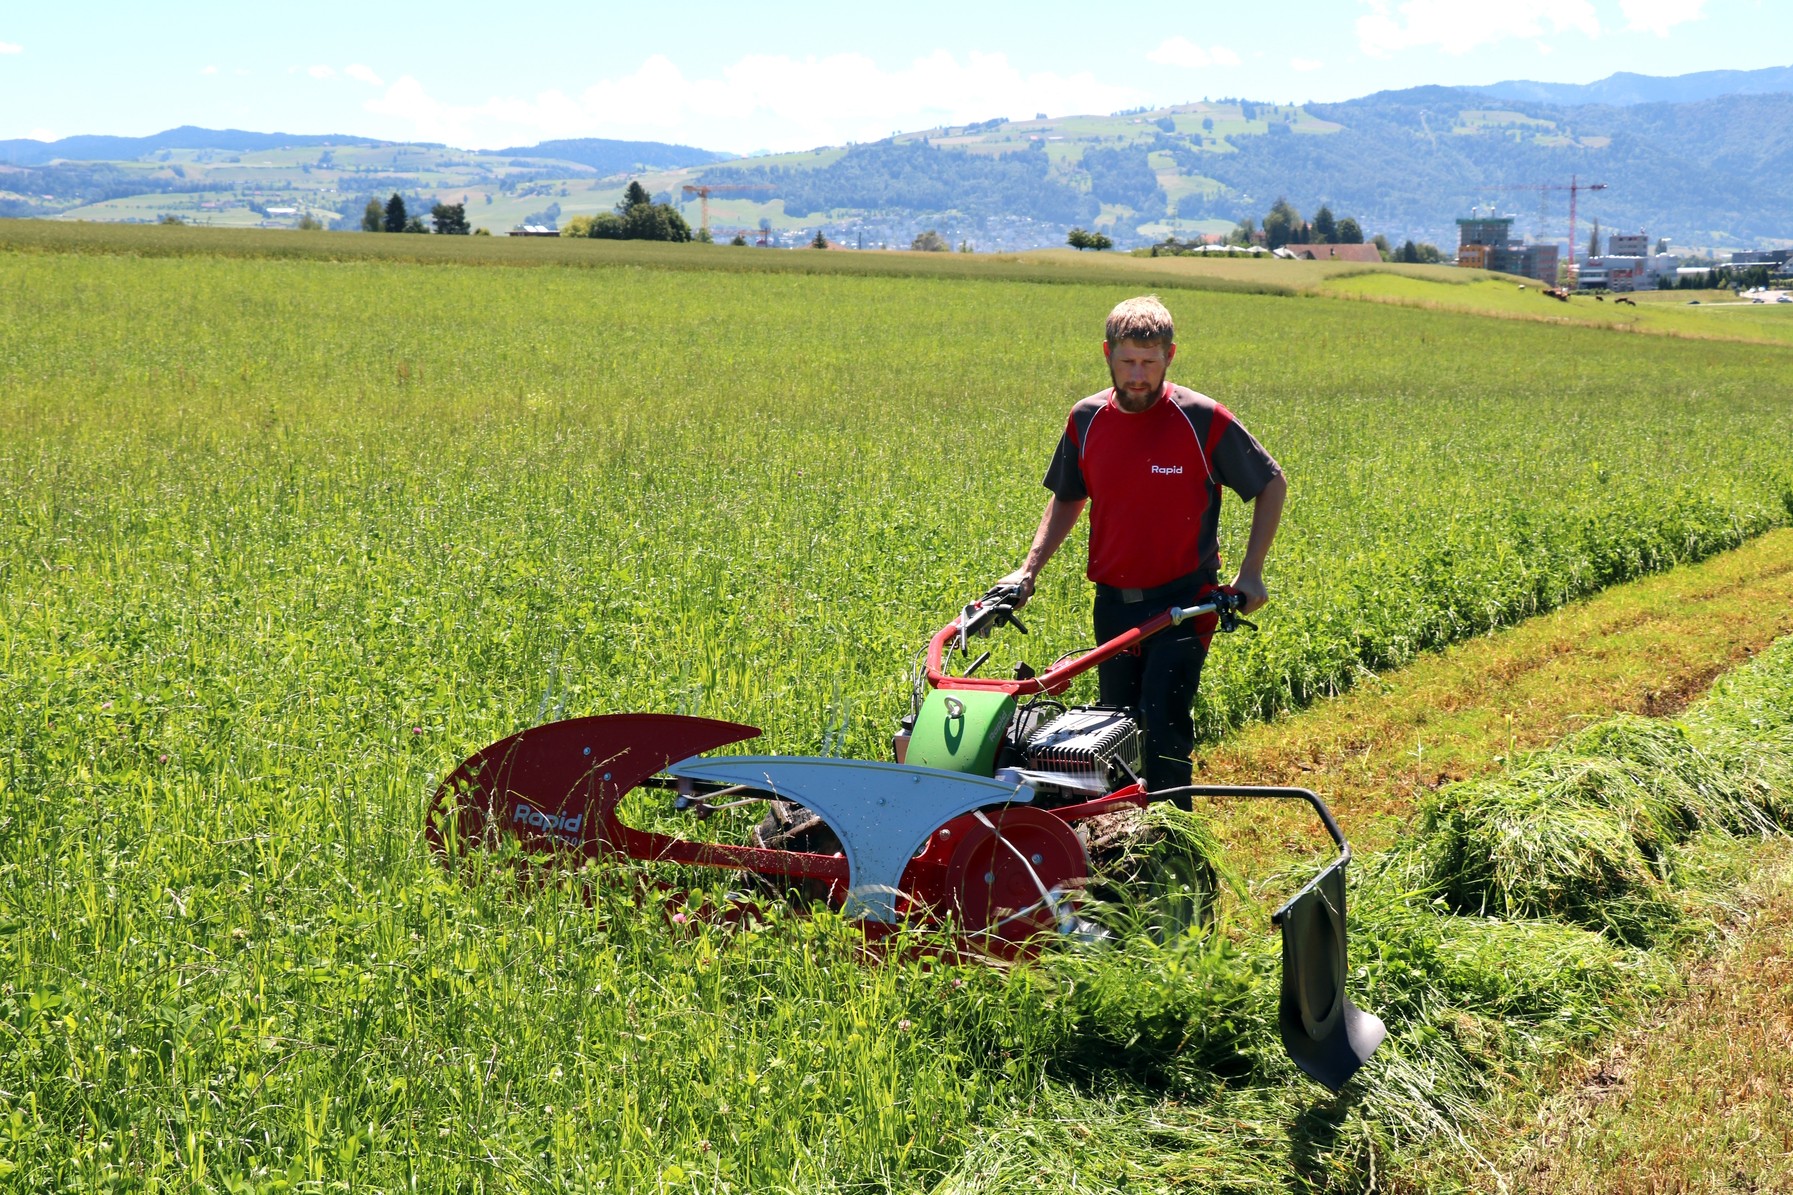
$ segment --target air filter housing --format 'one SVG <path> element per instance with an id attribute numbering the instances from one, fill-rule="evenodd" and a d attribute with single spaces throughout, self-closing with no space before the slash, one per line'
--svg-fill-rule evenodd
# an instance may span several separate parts
<path id="1" fill-rule="evenodd" d="M 1087 790 L 1090 786 L 1103 786 L 1141 772 L 1141 745 L 1139 727 L 1128 710 L 1115 707 L 1093 706 L 1070 709 L 1040 729 L 1028 741 L 1024 749 L 1025 765 L 1030 771 L 1059 774 L 1073 779 L 1073 787 Z"/>

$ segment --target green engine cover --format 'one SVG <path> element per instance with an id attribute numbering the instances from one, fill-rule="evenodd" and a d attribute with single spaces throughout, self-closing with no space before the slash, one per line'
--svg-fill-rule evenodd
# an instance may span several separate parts
<path id="1" fill-rule="evenodd" d="M 967 690 L 945 691 L 936 689 L 928 693 L 917 717 L 904 760 L 909 764 L 984 776 L 993 776 L 997 752 L 1017 705 L 1013 695 L 994 691 Z"/>

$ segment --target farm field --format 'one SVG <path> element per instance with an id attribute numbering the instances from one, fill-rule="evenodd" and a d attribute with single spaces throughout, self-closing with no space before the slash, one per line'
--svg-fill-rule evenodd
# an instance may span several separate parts
<path id="1" fill-rule="evenodd" d="M 204 230 L 0 230 L 0 790 L 0 1069 L 0 1170 L 23 1185 L 188 1183 L 279 1190 L 355 1177 L 372 1189 L 1063 1190 L 1084 1152 L 1090 1188 L 1238 1179 L 1235 1189 L 1360 1189 L 1365 1159 L 1427 1147 L 1475 1084 L 1422 1097 L 1434 1011 L 1422 1016 L 1383 954 L 1359 998 L 1413 1023 L 1370 1090 L 1407 1122 L 1350 1115 L 1300 1135 L 1212 1144 L 1229 1111 L 1272 1134 L 1311 1097 L 1269 1043 L 1263 942 L 1232 939 L 1009 973 L 905 963 L 866 969 L 829 918 L 675 938 L 621 886 L 591 906 L 569 885 L 519 895 L 499 877 L 450 882 L 421 845 L 422 804 L 443 773 L 474 748 L 545 717 L 634 709 L 696 712 L 762 726 L 768 750 L 883 756 L 913 649 L 1022 553 L 1042 502 L 1039 478 L 1070 401 L 1100 387 L 1100 318 L 1119 296 L 1161 284 L 1183 331 L 1176 377 L 1227 402 L 1286 466 L 1295 491 L 1272 564 L 1264 631 L 1216 651 L 1199 716 L 1209 744 L 1421 656 L 1634 578 L 1735 547 L 1793 521 L 1793 411 L 1780 388 L 1793 348 L 1560 326 L 1311 295 L 1250 293 L 1246 277 L 1181 279 L 1107 261 L 926 263 L 902 254 L 810 274 L 803 255 L 754 255 L 724 270 L 558 245 L 440 245 L 432 238 L 279 237 L 290 257 Z M 1068 546 L 1031 606 L 1035 663 L 1083 643 L 1087 610 L 1078 552 Z M 1591 993 L 1631 965 L 1627 955 L 1562 931 L 1549 948 L 1591 977 L 1563 1032 L 1593 1034 L 1606 1022 Z M 1366 908 L 1385 941 L 1401 918 L 1391 897 Z M 1168 1159 L 1134 1173 L 1127 1149 Z"/>

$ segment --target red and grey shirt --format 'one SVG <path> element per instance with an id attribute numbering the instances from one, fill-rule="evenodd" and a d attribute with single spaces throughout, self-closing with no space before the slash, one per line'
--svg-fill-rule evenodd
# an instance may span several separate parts
<path id="1" fill-rule="evenodd" d="M 1115 400 L 1112 388 L 1075 403 L 1043 484 L 1062 501 L 1090 500 L 1089 580 L 1118 588 L 1154 588 L 1204 568 L 1219 569 L 1218 532 L 1221 485 L 1252 501 L 1282 470 L 1222 404 L 1186 388 L 1167 384 L 1161 397 L 1142 413 L 1128 413 Z"/>

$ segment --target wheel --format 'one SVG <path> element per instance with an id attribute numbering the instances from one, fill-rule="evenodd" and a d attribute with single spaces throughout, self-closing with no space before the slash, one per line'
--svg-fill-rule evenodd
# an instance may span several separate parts
<path id="1" fill-rule="evenodd" d="M 828 855 L 841 852 L 842 845 L 838 837 L 819 815 L 801 805 L 781 800 L 769 800 L 767 813 L 751 833 L 751 845 L 762 849 Z M 789 896 L 805 904 L 817 902 L 834 903 L 836 896 L 830 881 L 757 872 L 743 872 L 738 874 L 743 887 L 782 896 Z"/>
<path id="2" fill-rule="evenodd" d="M 1213 924 L 1219 883 L 1198 825 L 1183 823 L 1184 814 L 1168 810 L 1155 815 L 1131 806 L 1079 822 L 1077 831 L 1088 851 L 1092 876 L 1089 890 L 1095 905 L 1090 914 L 1113 933 L 1142 933 L 1162 944 Z"/>
<path id="3" fill-rule="evenodd" d="M 1081 887 L 1089 874 L 1083 843 L 1066 823 L 1052 814 L 1023 806 L 1011 806 L 982 816 L 968 815 L 948 824 L 961 827 L 946 867 L 945 892 L 962 932 L 1016 947 L 1038 935 L 1060 932 L 1071 913 L 1062 898 L 1069 889 Z"/>

